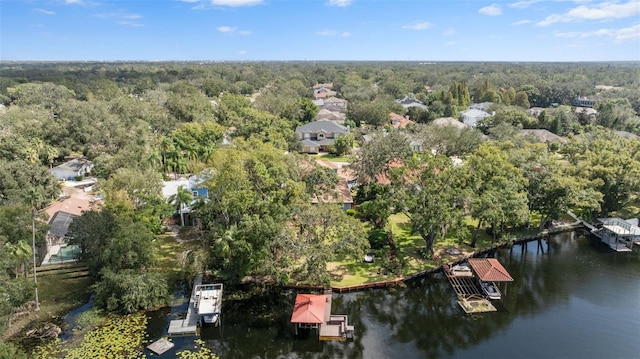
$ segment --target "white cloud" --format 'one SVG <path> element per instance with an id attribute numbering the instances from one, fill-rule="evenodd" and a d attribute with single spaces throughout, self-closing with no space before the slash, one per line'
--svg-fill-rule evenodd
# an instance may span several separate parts
<path id="1" fill-rule="evenodd" d="M 328 37 L 332 36 L 349 37 L 352 35 L 350 32 L 339 32 L 334 30 L 328 29 L 324 29 L 326 30 L 318 31 L 317 30 L 316 35 L 322 36 L 326 36 Z"/>
<path id="2" fill-rule="evenodd" d="M 336 31 L 332 30 L 328 30 L 327 29 L 320 31 L 316 32 L 317 35 L 322 36 L 335 36 L 337 34 Z"/>
<path id="3" fill-rule="evenodd" d="M 219 32 L 224 33 L 230 35 L 250 35 L 254 32 L 245 30 L 240 30 L 239 31 L 237 27 L 225 26 L 220 26 L 216 28 Z"/>
<path id="4" fill-rule="evenodd" d="M 142 16 L 137 14 L 132 14 L 124 12 L 113 12 L 109 13 L 105 13 L 96 15 L 94 16 L 98 18 L 109 19 L 115 19 L 115 22 L 120 25 L 134 27 L 142 27 L 143 24 L 136 20 L 142 19 Z"/>
<path id="5" fill-rule="evenodd" d="M 217 29 L 219 32 L 226 33 L 231 33 L 237 30 L 238 29 L 234 27 L 224 26 L 219 26 L 221 27 L 217 27 Z"/>
<path id="6" fill-rule="evenodd" d="M 403 26 L 402 25 L 402 29 L 420 30 L 424 30 L 429 28 L 432 27 L 432 24 L 428 22 L 419 22 L 417 23 L 408 24 Z"/>
<path id="7" fill-rule="evenodd" d="M 89 6 L 96 6 L 100 3 L 89 0 L 59 0 L 58 3 L 61 3 L 65 5 L 70 5 Z"/>
<path id="8" fill-rule="evenodd" d="M 211 0 L 211 4 L 213 5 L 222 6 L 237 7 L 246 6 L 251 6 L 260 4 L 264 1 L 262 0 Z"/>
<path id="9" fill-rule="evenodd" d="M 566 14 L 553 14 L 536 24 L 542 26 L 547 26 L 556 23 L 574 22 L 586 20 L 593 20 L 606 21 L 616 19 L 631 17 L 640 14 L 640 0 L 631 0 L 626 3 L 603 2 L 589 6 L 587 5 L 581 5 L 568 11 Z"/>
<path id="10" fill-rule="evenodd" d="M 478 10 L 479 13 L 484 15 L 493 16 L 497 16 L 502 14 L 502 10 L 499 4 L 494 3 L 492 5 L 484 7 Z"/>
<path id="11" fill-rule="evenodd" d="M 443 33 L 442 35 L 445 36 L 450 36 L 455 34 L 456 32 L 456 30 L 455 29 L 450 27 L 451 28 L 446 29 Z"/>
<path id="12" fill-rule="evenodd" d="M 140 27 L 144 26 L 143 24 L 135 21 L 125 20 L 119 20 L 115 22 L 120 25 L 134 27 Z"/>
<path id="13" fill-rule="evenodd" d="M 46 15 L 55 15 L 56 13 L 56 12 L 44 9 L 37 8 L 32 10 Z"/>
<path id="14" fill-rule="evenodd" d="M 511 3 L 507 6 L 514 8 L 526 8 L 534 4 L 543 1 L 541 0 L 523 0 L 512 3 Z"/>
<path id="15" fill-rule="evenodd" d="M 449 41 L 444 44 L 447 46 L 452 46 L 456 44 L 456 42 L 454 41 Z"/>
<path id="16" fill-rule="evenodd" d="M 110 13 L 105 13 L 96 15 L 96 17 L 101 18 L 113 18 L 127 20 L 133 20 L 142 18 L 142 16 L 137 14 L 132 14 L 121 12 L 112 12 Z"/>
<path id="17" fill-rule="evenodd" d="M 330 6 L 346 7 L 352 4 L 352 0 L 328 0 L 327 5 Z"/>
<path id="18" fill-rule="evenodd" d="M 634 25 L 629 27 L 616 29 L 606 28 L 601 29 L 592 31 L 576 32 L 559 32 L 555 34 L 556 37 L 569 38 L 577 38 L 600 37 L 609 37 L 619 42 L 625 41 L 629 40 L 640 39 L 640 23 Z"/>
<path id="19" fill-rule="evenodd" d="M 513 25 L 515 26 L 528 24 L 533 22 L 534 21 L 527 19 L 523 19 L 525 20 L 522 20 L 511 23 L 511 25 Z"/>
<path id="20" fill-rule="evenodd" d="M 640 24 L 636 24 L 627 28 L 618 29 L 615 34 L 615 39 L 619 41 L 624 41 L 634 39 L 640 39 Z"/>
<path id="21" fill-rule="evenodd" d="M 246 55 L 247 53 L 247 51 L 246 50 L 242 50 L 237 53 L 240 55 Z"/>

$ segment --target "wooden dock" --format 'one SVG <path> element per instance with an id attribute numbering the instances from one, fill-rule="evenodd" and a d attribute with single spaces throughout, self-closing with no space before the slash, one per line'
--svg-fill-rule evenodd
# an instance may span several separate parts
<path id="1" fill-rule="evenodd" d="M 458 298 L 458 299 L 462 299 L 474 297 L 483 297 L 484 295 L 475 278 L 466 276 L 461 277 L 450 274 L 450 272 L 445 272 L 446 276 L 453 288 Z"/>
<path id="2" fill-rule="evenodd" d="M 324 310 L 324 323 L 320 326 L 319 333 L 319 340 L 324 341 L 343 341 L 353 338 L 354 327 L 348 325 L 348 319 L 347 315 L 331 315 L 332 301 L 332 295 L 330 291 L 325 293 L 326 298 L 326 302 Z"/>
<path id="3" fill-rule="evenodd" d="M 147 349 L 158 355 L 162 355 L 163 354 L 175 346 L 175 344 L 163 338 L 162 338 L 147 346 Z"/>
<path id="4" fill-rule="evenodd" d="M 471 276 L 457 276 L 453 274 L 448 267 L 443 268 L 443 272 L 452 286 L 457 296 L 458 303 L 463 310 L 468 314 L 474 313 L 493 312 L 497 311 L 497 310 L 486 297 L 479 285 L 476 278 Z"/>
<path id="5" fill-rule="evenodd" d="M 198 335 L 198 326 L 199 318 L 196 306 L 196 288 L 202 284 L 203 275 L 199 274 L 195 279 L 189 302 L 189 306 L 186 314 L 183 319 L 171 320 L 168 331 L 169 335 Z"/>

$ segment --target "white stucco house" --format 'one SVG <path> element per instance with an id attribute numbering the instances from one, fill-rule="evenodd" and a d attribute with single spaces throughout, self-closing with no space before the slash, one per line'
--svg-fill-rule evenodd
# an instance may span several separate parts
<path id="1" fill-rule="evenodd" d="M 468 109 L 460 112 L 460 117 L 463 123 L 471 127 L 476 127 L 478 121 L 486 117 L 487 117 L 492 115 L 482 110 L 476 109 Z"/>
<path id="2" fill-rule="evenodd" d="M 81 176 L 85 176 L 90 173 L 93 167 L 93 163 L 87 159 L 81 158 L 75 158 L 51 169 L 51 174 L 60 180 L 73 180 L 77 177 Z"/>

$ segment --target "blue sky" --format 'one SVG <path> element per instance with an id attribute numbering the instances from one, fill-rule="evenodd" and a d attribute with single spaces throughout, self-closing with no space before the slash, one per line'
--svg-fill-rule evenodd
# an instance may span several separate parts
<path id="1" fill-rule="evenodd" d="M 581 0 L 522 0 L 500 1 L 462 0 L 155 0 L 0 0 L 0 60 L 330 60 L 475 61 L 640 61 L 640 0 L 599 1 Z"/>

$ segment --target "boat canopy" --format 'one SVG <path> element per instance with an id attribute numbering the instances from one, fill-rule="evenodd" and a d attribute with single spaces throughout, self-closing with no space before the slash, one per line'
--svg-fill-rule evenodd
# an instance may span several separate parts
<path id="1" fill-rule="evenodd" d="M 291 323 L 320 324 L 324 324 L 324 319 L 326 300 L 326 295 L 297 294 L 291 319 Z"/>
<path id="2" fill-rule="evenodd" d="M 468 261 L 469 263 L 480 280 L 484 281 L 503 282 L 512 281 L 514 280 L 507 271 L 496 258 L 470 258 Z"/>

